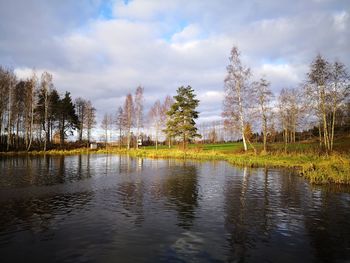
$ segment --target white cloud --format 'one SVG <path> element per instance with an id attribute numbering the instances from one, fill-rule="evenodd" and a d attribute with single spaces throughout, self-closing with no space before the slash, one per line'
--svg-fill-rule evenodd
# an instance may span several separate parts
<path id="1" fill-rule="evenodd" d="M 32 9 L 41 14 L 30 21 L 28 14 L 32 7 L 28 5 L 25 13 L 9 4 L 11 16 L 6 14 L 0 3 L 0 32 L 3 37 L 0 41 L 0 60 L 15 68 L 19 77 L 30 76 L 32 67 L 38 67 L 37 72 L 48 70 L 53 74 L 55 85 L 60 92 L 71 91 L 73 97 L 82 96 L 93 101 L 102 116 L 104 112 L 113 113 L 123 102 L 124 96 L 140 85 L 145 86 L 146 110 L 157 98 L 162 99 L 168 94 L 174 95 L 178 86 L 191 85 L 195 90 L 200 100 L 201 118 L 206 120 L 217 118 L 221 113 L 223 85 L 230 50 L 233 44 L 237 45 L 242 52 L 244 62 L 253 69 L 255 79 L 264 74 L 271 82 L 273 90 L 278 91 L 283 87 L 293 87 L 303 80 L 311 59 L 319 52 L 331 59 L 337 57 L 349 66 L 350 62 L 350 34 L 346 34 L 349 27 L 349 2 L 339 1 L 319 3 L 297 0 L 291 4 L 272 0 L 247 2 L 226 0 L 216 1 L 187 1 L 183 0 L 165 1 L 136 0 L 125 3 L 119 0 L 114 3 L 112 17 L 106 18 L 100 15 L 89 16 L 98 3 L 82 9 L 82 15 L 78 11 L 81 5 L 73 2 L 61 9 L 44 1 L 37 0 L 37 4 Z M 71 18 L 74 11 L 79 18 Z M 65 17 L 63 10 L 67 10 L 69 16 Z M 60 15 L 54 10 L 61 10 Z"/>
<path id="2" fill-rule="evenodd" d="M 174 34 L 171 39 L 171 42 L 183 42 L 192 41 L 198 38 L 200 35 L 201 30 L 200 30 L 199 26 L 194 24 L 189 24 L 191 25 L 186 26 L 183 30 L 179 32 Z"/>
<path id="3" fill-rule="evenodd" d="M 281 88 L 290 87 L 294 87 L 303 81 L 304 74 L 300 72 L 298 67 L 294 65 L 286 64 L 276 64 L 278 65 L 270 64 L 264 64 L 255 70 L 256 74 L 256 78 L 259 78 L 259 76 L 265 76 L 272 84 L 276 91 L 280 90 Z"/>
<path id="4" fill-rule="evenodd" d="M 165 12 L 170 11 L 176 8 L 176 1 L 168 1 L 146 0 L 142 0 L 140 1 L 132 1 L 125 3 L 122 1 L 117 1 L 113 9 L 113 14 L 118 18 L 139 19 L 144 20 L 155 19 L 157 15 L 159 15 Z"/>
<path id="5" fill-rule="evenodd" d="M 341 31 L 346 31 L 346 30 L 349 26 L 349 13 L 345 12 L 347 11 L 343 11 L 334 15 L 334 25 L 336 29 L 336 30 Z"/>

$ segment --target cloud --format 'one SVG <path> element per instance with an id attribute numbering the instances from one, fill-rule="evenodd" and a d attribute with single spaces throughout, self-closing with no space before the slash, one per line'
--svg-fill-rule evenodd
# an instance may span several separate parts
<path id="1" fill-rule="evenodd" d="M 69 33 L 72 29 L 80 26 L 89 19 L 97 15 L 97 11 L 101 3 L 96 0 L 85 3 L 73 0 L 61 1 L 29 0 L 27 1 L 14 0 L 12 1 L 0 1 L 0 57 L 2 62 L 13 67 L 20 66 L 40 67 L 42 66 L 54 68 L 63 65 L 65 61 L 62 58 L 62 51 L 59 43 L 55 42 L 55 37 Z"/>
<path id="2" fill-rule="evenodd" d="M 168 12 L 176 8 L 176 1 L 160 1 L 150 0 L 148 1 L 128 1 L 127 3 L 123 1 L 117 1 L 113 9 L 113 14 L 118 18 L 126 18 L 131 19 L 146 20 L 155 19 L 164 12 Z"/>
<path id="3" fill-rule="evenodd" d="M 193 43 L 193 40 L 198 38 L 200 34 L 200 29 L 197 25 L 193 24 L 189 24 L 191 25 L 186 26 L 183 30 L 179 32 L 174 34 L 171 38 L 171 42 L 177 43 L 179 42 L 183 42 L 192 41 Z"/>
<path id="4" fill-rule="evenodd" d="M 191 85 L 195 90 L 200 100 L 201 121 L 219 118 L 222 105 L 223 83 L 230 50 L 233 44 L 237 45 L 242 52 L 242 58 L 245 64 L 251 67 L 256 79 L 264 75 L 271 83 L 273 90 L 277 92 L 284 87 L 293 87 L 305 78 L 308 66 L 313 57 L 319 52 L 331 60 L 338 58 L 349 66 L 350 62 L 350 33 L 349 2 L 344 0 L 332 1 L 307 1 L 297 0 L 293 2 L 272 0 L 260 1 L 234 1 L 230 0 L 210 1 L 187 1 L 183 0 L 165 1 L 140 0 L 126 1 L 47 1 L 41 0 L 0 2 L 0 60 L 4 65 L 14 67 L 18 76 L 23 77 L 31 73 L 31 68 L 36 67 L 38 74 L 46 69 L 53 74 L 55 86 L 62 93 L 67 90 L 71 92 L 73 97 L 83 96 L 93 101 L 101 117 L 105 112 L 114 113 L 122 105 L 126 94 L 134 91 L 139 84 L 145 87 L 145 109 L 146 113 L 156 99 L 163 99 L 167 94 L 174 95 L 179 86 Z"/>
<path id="5" fill-rule="evenodd" d="M 304 65 L 279 64 L 278 64 L 263 64 L 262 66 L 256 69 L 256 78 L 262 77 L 267 78 L 269 82 L 273 83 L 273 90 L 276 94 L 283 88 L 293 88 L 297 86 L 304 81 L 305 77 L 305 72 L 307 71 L 307 67 Z"/>
<path id="6" fill-rule="evenodd" d="M 346 29 L 349 29 L 350 17 L 348 12 L 344 11 L 337 13 L 334 15 L 334 25 L 336 30 L 345 33 Z"/>

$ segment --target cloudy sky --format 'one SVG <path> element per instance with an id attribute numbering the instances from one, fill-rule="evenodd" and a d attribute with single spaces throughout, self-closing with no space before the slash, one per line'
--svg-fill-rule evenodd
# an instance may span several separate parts
<path id="1" fill-rule="evenodd" d="M 122 105 L 126 94 L 134 91 L 139 84 L 145 88 L 145 103 L 146 111 L 158 98 L 163 99 L 167 94 L 175 95 L 177 86 L 192 85 L 200 101 L 200 121 L 208 121 L 219 117 L 222 107 L 223 81 L 230 51 L 233 45 L 238 46 L 242 53 L 244 63 L 250 66 L 256 79 L 264 75 L 272 84 L 272 89 L 277 92 L 284 87 L 294 87 L 304 79 L 309 63 L 318 52 L 332 60 L 338 58 L 350 68 L 350 0 L 255 0 L 251 1 L 221 0 L 154 0 L 112 1 L 88 0 L 84 1 L 68 0 L 0 0 L 0 64 L 14 69 L 18 76 L 26 78 L 34 67 L 38 73 L 47 70 L 53 74 L 55 85 L 59 92 L 70 91 L 73 97 L 81 96 L 91 100 L 98 111 L 99 117 L 105 113 L 114 113 L 118 106 Z"/>

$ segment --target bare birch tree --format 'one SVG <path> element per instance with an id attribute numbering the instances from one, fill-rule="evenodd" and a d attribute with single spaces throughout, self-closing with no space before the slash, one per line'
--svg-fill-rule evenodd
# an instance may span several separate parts
<path id="1" fill-rule="evenodd" d="M 128 151 L 130 149 L 131 137 L 131 128 L 133 127 L 134 123 L 134 115 L 135 115 L 133 102 L 132 95 L 129 93 L 126 97 L 123 110 L 124 113 L 125 125 L 126 130 L 127 134 L 127 147 Z"/>
<path id="2" fill-rule="evenodd" d="M 250 68 L 243 65 L 238 48 L 234 46 L 231 51 L 231 55 L 229 59 L 230 63 L 227 67 L 227 74 L 225 80 L 225 94 L 223 106 L 223 111 L 222 115 L 225 119 L 225 123 L 231 127 L 238 125 L 242 138 L 243 142 L 244 150 L 247 151 L 247 143 L 245 133 L 245 129 L 246 121 L 245 119 L 248 108 L 248 102 L 251 95 L 251 88 L 249 84 L 249 80 L 251 76 Z"/>
<path id="3" fill-rule="evenodd" d="M 5 135 L 4 137 L 6 127 L 5 122 L 7 110 L 8 100 L 9 90 L 8 92 L 9 86 L 9 79 L 8 77 L 9 71 L 4 68 L 0 66 L 0 145 L 5 144 Z"/>
<path id="4" fill-rule="evenodd" d="M 14 87 L 12 99 L 12 104 L 11 102 L 12 108 L 11 110 L 13 127 L 14 135 L 14 146 L 18 151 L 20 147 L 20 138 L 23 138 L 23 129 L 24 129 L 23 125 L 25 117 L 25 109 L 26 85 L 25 81 L 21 80 L 22 81 L 17 82 L 15 86 Z"/>
<path id="5" fill-rule="evenodd" d="M 8 108 L 7 127 L 7 152 L 12 145 L 13 129 L 12 124 L 13 126 L 12 112 L 13 106 L 13 90 L 16 83 L 16 77 L 12 71 L 9 71 L 8 76 L 8 83 L 9 87 L 8 92 Z"/>
<path id="6" fill-rule="evenodd" d="M 52 88 L 52 76 L 49 72 L 44 72 L 41 77 L 41 90 L 43 98 L 44 119 L 43 126 L 45 134 L 44 139 L 44 151 L 46 151 L 47 145 L 47 143 L 49 139 L 49 125 L 48 118 L 49 102 L 49 95 Z"/>
<path id="7" fill-rule="evenodd" d="M 37 100 L 36 102 L 36 97 L 38 81 L 35 71 L 34 70 L 29 80 L 27 80 L 26 104 L 27 114 L 26 129 L 27 133 L 26 140 L 26 150 L 29 151 L 31 147 L 33 138 L 34 113 L 34 110 L 36 106 Z"/>
<path id="8" fill-rule="evenodd" d="M 138 138 L 140 134 L 140 128 L 142 128 L 143 124 L 143 94 L 144 88 L 143 88 L 140 86 L 136 88 L 134 100 L 135 101 L 134 106 L 135 118 L 136 136 L 138 140 Z M 138 148 L 138 143 L 136 143 L 136 148 Z"/>
<path id="9" fill-rule="evenodd" d="M 284 143 L 284 147 L 285 151 L 287 151 L 288 137 L 289 139 L 288 133 L 289 135 L 289 120 L 288 122 L 289 117 L 288 114 L 289 116 L 288 108 L 286 107 L 288 100 L 288 96 L 287 91 L 286 89 L 282 89 L 278 98 L 278 110 L 281 123 L 282 130 Z"/>
<path id="10" fill-rule="evenodd" d="M 105 133 L 104 137 L 105 141 L 105 147 L 107 147 L 108 139 L 108 135 L 111 129 L 111 126 L 113 122 L 112 117 L 110 114 L 105 113 L 101 123 L 101 127 L 104 131 Z"/>
<path id="11" fill-rule="evenodd" d="M 285 151 L 286 151 L 288 143 L 296 143 L 296 133 L 297 127 L 301 120 L 303 116 L 303 106 L 301 102 L 301 95 L 299 90 L 293 88 L 291 89 L 282 89 L 278 98 L 278 106 L 280 119 L 283 132 L 283 136 L 285 145 Z"/>
<path id="12" fill-rule="evenodd" d="M 261 77 L 260 81 L 256 82 L 253 83 L 254 95 L 256 96 L 258 109 L 259 109 L 262 127 L 263 137 L 263 149 L 265 153 L 267 150 L 267 144 L 268 122 L 269 116 L 271 113 L 271 109 L 270 104 L 273 97 L 273 93 L 272 93 L 270 88 L 270 84 L 266 79 L 262 78 Z"/>
<path id="13" fill-rule="evenodd" d="M 319 54 L 312 62 L 310 66 L 310 70 L 308 74 L 308 81 L 306 93 L 309 97 L 311 101 L 315 101 L 315 107 L 316 113 L 319 119 L 320 139 L 322 139 L 326 152 L 330 152 L 329 124 L 328 126 L 327 113 L 329 110 L 329 82 L 331 78 L 331 68 L 329 62 Z"/>
<path id="14" fill-rule="evenodd" d="M 77 125 L 77 121 L 75 117 L 75 110 L 74 106 L 71 102 L 71 97 L 67 94 L 61 99 L 57 91 L 53 88 L 52 75 L 47 72 L 42 73 L 40 83 L 34 71 L 29 79 L 18 79 L 12 70 L 6 69 L 0 66 L 0 150 L 8 150 L 12 149 L 29 151 L 34 143 L 38 146 L 42 147 L 47 151 L 48 143 L 52 141 L 52 136 L 56 128 L 60 133 L 60 137 L 64 139 L 62 132 L 70 132 L 75 129 Z"/>
<path id="15" fill-rule="evenodd" d="M 174 99 L 171 96 L 167 95 L 162 105 L 162 127 L 165 127 L 165 125 L 168 121 L 170 117 L 166 114 L 170 109 L 173 103 L 174 103 Z M 167 136 L 168 144 L 168 148 L 171 148 L 171 136 Z"/>
<path id="16" fill-rule="evenodd" d="M 119 148 L 121 148 L 122 144 L 122 132 L 125 127 L 126 123 L 125 120 L 125 116 L 122 107 L 119 107 L 116 116 L 116 125 L 119 132 Z"/>
<path id="17" fill-rule="evenodd" d="M 331 120 L 330 141 L 330 151 L 334 150 L 333 149 L 334 141 L 334 134 L 336 118 L 336 114 L 339 109 L 344 101 L 348 98 L 350 90 L 349 80 L 349 75 L 344 64 L 339 61 L 335 61 L 331 68 L 331 74 L 330 78 L 331 82 L 330 93 L 330 99 L 332 116 Z"/>
<path id="18" fill-rule="evenodd" d="M 94 127 L 96 123 L 96 119 L 95 121 L 96 115 L 96 110 L 92 105 L 91 101 L 88 100 L 86 103 L 86 111 L 84 124 L 86 125 L 85 127 L 87 134 L 87 142 L 90 143 L 91 139 L 91 132 Z"/>
<path id="19" fill-rule="evenodd" d="M 151 108 L 149 114 L 149 116 L 155 130 L 155 139 L 156 151 L 158 148 L 159 132 L 160 132 L 162 124 L 163 116 L 163 109 L 161 104 L 159 100 L 157 100 Z"/>
<path id="20" fill-rule="evenodd" d="M 86 116 L 85 118 L 86 112 L 86 105 L 87 103 L 83 98 L 79 97 L 75 100 L 75 107 L 78 118 L 79 123 L 78 124 L 78 135 L 79 141 L 82 141 L 83 139 L 83 132 L 86 125 L 85 126 Z"/>

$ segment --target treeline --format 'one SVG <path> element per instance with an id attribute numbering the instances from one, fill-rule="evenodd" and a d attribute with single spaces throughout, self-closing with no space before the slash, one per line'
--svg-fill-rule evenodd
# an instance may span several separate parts
<path id="1" fill-rule="evenodd" d="M 345 65 L 339 61 L 329 62 L 322 55 L 317 55 L 311 63 L 307 73 L 305 82 L 294 88 L 283 88 L 276 98 L 271 89 L 271 84 L 263 77 L 256 81 L 252 80 L 252 70 L 241 62 L 240 53 L 237 47 L 233 47 L 231 51 L 230 62 L 227 68 L 227 74 L 225 80 L 225 91 L 223 116 L 226 128 L 239 133 L 246 152 L 249 144 L 254 150 L 252 142 L 253 130 L 261 131 L 263 144 L 266 152 L 268 139 L 277 137 L 281 134 L 286 148 L 288 143 L 296 142 L 296 133 L 302 134 L 317 129 L 320 148 L 326 152 L 332 152 L 334 145 L 335 131 L 344 132 L 349 131 L 350 109 L 349 97 L 350 79 Z"/>
<path id="2" fill-rule="evenodd" d="M 112 131 L 117 131 L 118 135 L 118 146 L 120 147 L 125 146 L 128 150 L 132 147 L 138 148 L 139 144 L 138 141 L 145 145 L 154 143 L 157 147 L 162 133 L 165 128 L 165 126 L 167 119 L 167 112 L 173 103 L 173 98 L 169 96 L 165 97 L 163 103 L 158 99 L 151 107 L 148 113 L 144 113 L 144 88 L 140 86 L 135 89 L 134 97 L 131 93 L 126 94 L 124 104 L 118 107 L 115 115 L 105 113 L 101 123 L 101 127 L 104 132 L 104 136 L 103 137 L 106 144 L 111 142 L 111 135 Z M 144 132 L 148 129 L 152 129 L 151 134 L 155 136 L 154 140 L 151 139 L 151 135 Z M 167 140 L 170 144 L 170 139 Z"/>
<path id="3" fill-rule="evenodd" d="M 163 101 L 157 99 L 151 107 L 148 113 L 144 115 L 143 108 L 144 99 L 143 94 L 144 90 L 141 86 L 137 88 L 133 97 L 131 93 L 127 94 L 123 106 L 119 106 L 115 117 L 110 114 L 105 114 L 100 126 L 104 131 L 105 146 L 109 143 L 108 138 L 113 130 L 117 130 L 119 136 L 118 143 L 119 147 L 126 146 L 127 150 L 131 147 L 139 148 L 139 145 L 155 145 L 157 150 L 159 142 L 167 143 L 169 148 L 174 143 L 182 142 L 182 148 L 186 148 L 188 143 L 201 136 L 197 133 L 196 120 L 199 114 L 196 110 L 200 100 L 195 99 L 196 96 L 191 86 L 186 87 L 182 86 L 177 89 L 177 94 L 173 97 L 166 95 Z"/>
<path id="4" fill-rule="evenodd" d="M 105 143 L 111 142 L 108 137 L 115 129 L 119 137 L 117 145 L 137 148 L 139 138 L 143 145 L 153 144 L 158 148 L 159 142 L 170 145 L 174 143 L 182 142 L 184 148 L 186 143 L 195 141 L 197 133 L 197 127 L 202 143 L 213 143 L 242 140 L 245 152 L 250 147 L 255 150 L 254 143 L 262 142 L 264 151 L 268 151 L 268 143 L 283 142 L 286 150 L 288 144 L 303 140 L 317 139 L 321 150 L 328 153 L 334 149 L 334 137 L 350 133 L 350 103 L 349 99 L 350 85 L 350 79 L 345 65 L 339 61 L 330 62 L 318 54 L 311 63 L 308 71 L 305 76 L 305 81 L 296 87 L 282 88 L 279 94 L 274 94 L 271 89 L 271 83 L 264 77 L 254 81 L 251 69 L 242 63 L 240 52 L 237 47 L 233 47 L 227 68 L 227 74 L 224 81 L 225 93 L 223 104 L 222 120 L 217 120 L 196 125 L 195 120 L 199 115 L 196 111 L 199 101 L 195 100 L 194 90 L 189 86 L 187 88 L 181 87 L 177 90 L 178 94 L 173 97 L 167 96 L 162 101 L 158 99 L 154 103 L 147 114 L 143 114 L 144 90 L 141 86 L 136 89 L 134 96 L 130 93 L 126 95 L 124 105 L 119 107 L 115 116 L 105 114 L 101 126 L 105 133 Z M 194 103 L 192 108 L 187 107 Z M 179 113 L 175 106 L 179 108 Z"/>
<path id="5" fill-rule="evenodd" d="M 116 105 L 116 114 L 104 114 L 100 127 L 104 132 L 103 138 L 106 145 L 113 142 L 128 149 L 142 145 L 153 144 L 158 148 L 159 141 L 170 146 L 181 141 L 185 149 L 187 143 L 197 141 L 214 143 L 228 141 L 242 140 L 245 151 L 249 146 L 254 149 L 254 142 L 262 142 L 264 151 L 268 151 L 268 142 L 284 142 L 286 150 L 288 144 L 301 140 L 317 138 L 321 150 L 327 153 L 333 150 L 335 136 L 350 133 L 350 80 L 348 72 L 344 64 L 337 60 L 332 63 L 318 54 L 310 64 L 303 83 L 293 88 L 283 88 L 279 94 L 274 94 L 271 89 L 271 83 L 264 77 L 254 81 L 251 69 L 242 63 L 240 53 L 237 47 L 233 47 L 227 68 L 227 74 L 224 80 L 225 94 L 223 104 L 222 119 L 211 122 L 195 124 L 199 114 L 196 110 L 199 103 L 193 90 L 190 86 L 178 88 L 177 93 L 174 97 L 166 96 L 162 100 L 158 99 L 153 103 L 148 112 L 144 113 L 144 87 L 137 87 L 134 93 L 126 94 L 123 105 Z M 74 147 L 88 146 L 92 139 L 92 131 L 96 124 L 96 111 L 91 102 L 82 98 L 73 101 L 69 92 L 60 95 L 54 86 L 52 75 L 45 71 L 39 78 L 34 71 L 28 79 L 18 79 L 13 71 L 0 66 L 0 151 L 40 149 L 44 150 L 65 146 L 67 138 L 77 131 L 77 142 Z M 111 136 L 114 130 L 119 138 L 114 141 Z"/>
<path id="6" fill-rule="evenodd" d="M 34 71 L 28 79 L 18 79 L 13 71 L 0 66 L 0 151 L 23 150 L 39 149 L 46 150 L 56 145 L 64 146 L 66 138 L 70 135 L 72 135 L 74 130 L 78 130 L 79 136 L 79 140 L 83 141 L 83 133 L 88 142 L 91 136 L 91 131 L 95 124 L 95 110 L 90 102 L 79 97 L 74 103 L 69 92 L 67 92 L 62 96 L 58 93 L 53 83 L 53 78 L 50 73 L 44 72 L 39 78 Z"/>

